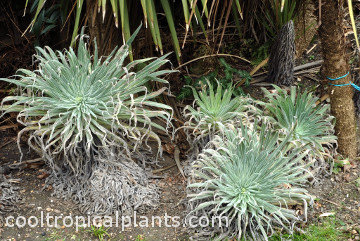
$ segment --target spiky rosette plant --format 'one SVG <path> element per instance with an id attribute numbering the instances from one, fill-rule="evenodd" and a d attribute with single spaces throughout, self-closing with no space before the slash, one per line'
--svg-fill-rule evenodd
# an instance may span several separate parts
<path id="1" fill-rule="evenodd" d="M 194 102 L 194 107 L 187 105 L 184 110 L 185 117 L 189 120 L 184 123 L 185 132 L 187 133 L 188 141 L 191 143 L 198 142 L 203 139 L 203 146 L 220 130 L 220 126 L 227 124 L 232 124 L 236 125 L 241 120 L 248 123 L 254 119 L 253 115 L 256 111 L 255 106 L 250 105 L 253 101 L 248 97 L 240 97 L 242 96 L 233 97 L 233 92 L 234 88 L 231 86 L 223 91 L 222 85 L 218 84 L 216 91 L 213 86 L 208 81 L 208 89 L 204 88 L 202 91 L 198 92 L 193 88 Z"/>
<path id="2" fill-rule="evenodd" d="M 14 79 L 0 79 L 7 82 L 15 84 L 22 89 L 22 94 L 17 96 L 7 96 L 1 104 L 11 102 L 11 105 L 3 106 L 6 112 L 19 112 L 17 120 L 26 126 L 20 133 L 30 132 L 29 144 L 55 169 L 59 168 L 64 163 L 72 169 L 74 173 L 80 173 L 84 171 L 84 166 L 100 151 L 109 150 L 109 147 L 118 147 L 128 156 L 137 149 L 144 139 L 151 138 L 158 141 L 160 148 L 160 139 L 153 129 L 167 130 L 151 120 L 155 118 L 161 118 L 169 125 L 171 106 L 151 101 L 163 92 L 165 88 L 153 92 L 145 87 L 147 83 L 152 81 L 168 83 L 158 76 L 172 72 L 171 70 L 157 70 L 167 62 L 166 55 L 156 59 L 152 58 L 137 60 L 125 65 L 124 62 L 129 53 L 129 44 L 134 38 L 140 27 L 127 44 L 115 50 L 105 58 L 99 57 L 96 42 L 94 42 L 94 55 L 90 54 L 83 34 L 80 36 L 77 53 L 71 48 L 62 52 L 58 51 L 54 52 L 50 47 L 36 48 L 39 54 L 35 56 L 38 63 L 38 69 L 34 71 L 20 69 Z M 133 72 L 135 65 L 147 63 L 139 72 Z"/>
<path id="3" fill-rule="evenodd" d="M 238 125 L 240 121 L 242 121 L 251 124 L 256 117 L 258 112 L 257 106 L 253 105 L 253 100 L 249 97 L 245 97 L 239 96 L 233 97 L 234 86 L 230 86 L 224 91 L 222 85 L 218 84 L 216 90 L 210 82 L 208 82 L 207 88 L 205 87 L 199 92 L 193 87 L 194 104 L 193 106 L 187 105 L 184 110 L 184 115 L 187 120 L 182 128 L 184 128 L 188 141 L 191 145 L 191 149 L 189 150 L 187 164 L 185 165 L 184 172 L 188 175 L 192 170 L 192 164 L 202 149 L 219 131 L 224 124 L 229 124 Z"/>
<path id="4" fill-rule="evenodd" d="M 52 185 L 54 192 L 58 197 L 71 198 L 81 205 L 81 210 L 91 213 L 110 213 L 117 210 L 121 211 L 144 210 L 149 207 L 153 208 L 157 205 L 158 195 L 157 189 L 149 183 L 149 174 L 135 162 L 138 157 L 144 157 L 142 162 L 150 160 L 144 155 L 147 148 L 143 150 L 149 139 L 157 141 L 159 153 L 161 149 L 160 137 L 156 134 L 156 129 L 167 131 L 171 117 L 170 106 L 152 101 L 163 92 L 165 88 L 153 92 L 145 86 L 152 81 L 166 83 L 160 76 L 173 71 L 169 70 L 157 70 L 167 62 L 166 55 L 159 58 L 149 58 L 123 64 L 129 53 L 129 43 L 113 51 L 107 58 L 98 57 L 96 41 L 94 45 L 94 55 L 91 55 L 85 42 L 85 37 L 82 33 L 79 40 L 77 53 L 72 49 L 54 52 L 51 48 L 37 48 L 38 69 L 34 71 L 21 69 L 13 79 L 0 79 L 15 84 L 21 89 L 21 95 L 6 97 L 1 104 L 10 103 L 10 105 L 1 105 L 6 112 L 19 112 L 17 119 L 26 127 L 19 133 L 19 137 L 25 132 L 29 133 L 28 144 L 42 156 L 52 171 L 45 183 Z M 145 64 L 141 70 L 134 72 L 134 67 L 140 64 Z M 164 126 L 153 122 L 154 118 L 163 120 Z M 130 40 L 134 39 L 134 34 Z"/>
<path id="5" fill-rule="evenodd" d="M 299 93 L 295 87 L 291 87 L 289 94 L 284 90 L 274 85 L 275 92 L 271 93 L 267 90 L 263 88 L 267 102 L 261 103 L 269 116 L 268 119 L 272 128 L 280 132 L 280 141 L 286 136 L 290 136 L 289 141 L 289 148 L 307 145 L 307 147 L 310 151 L 306 158 L 308 162 L 313 162 L 314 172 L 318 172 L 319 168 L 323 169 L 326 165 L 325 158 L 331 160 L 336 151 L 337 138 L 334 134 L 334 117 L 329 114 L 329 105 L 316 105 L 318 98 L 307 92 Z"/>
<path id="6" fill-rule="evenodd" d="M 258 240 L 267 240 L 275 226 L 279 226 L 291 232 L 293 222 L 301 219 L 295 214 L 295 210 L 289 209 L 287 205 L 311 199 L 304 188 L 299 187 L 310 175 L 301 161 L 304 154 L 300 155 L 298 150 L 287 151 L 285 142 L 278 144 L 278 134 L 268 130 L 264 124 L 258 130 L 242 125 L 238 128 L 227 126 L 223 131 L 223 135 L 217 135 L 201 153 L 194 165 L 195 169 L 192 183 L 188 184 L 189 210 L 186 221 L 197 220 L 204 215 L 209 221 L 209 226 L 202 228 L 198 226 L 189 230 L 194 240 L 221 240 L 225 238 L 241 240 L 248 237 Z"/>

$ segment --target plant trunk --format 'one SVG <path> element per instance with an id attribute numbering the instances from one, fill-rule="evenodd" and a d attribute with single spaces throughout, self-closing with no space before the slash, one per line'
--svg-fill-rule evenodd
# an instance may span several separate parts
<path id="1" fill-rule="evenodd" d="M 317 16 L 315 12 L 316 7 L 314 1 L 310 0 L 303 0 L 299 8 L 300 13 L 297 17 L 296 21 L 294 22 L 295 32 L 296 37 L 295 40 L 296 58 L 300 58 L 304 52 L 309 46 L 313 38 L 317 31 Z"/>
<path id="2" fill-rule="evenodd" d="M 348 56 L 346 52 L 345 38 L 343 24 L 343 1 L 333 0 L 322 0 L 321 17 L 321 21 L 322 23 L 319 29 L 319 33 L 322 46 L 324 62 L 322 68 L 322 73 L 324 77 L 328 77 L 334 79 L 345 75 L 350 70 L 348 60 Z M 336 119 L 335 131 L 338 138 L 338 149 L 341 154 L 351 159 L 355 158 L 357 153 L 356 134 L 355 115 L 353 99 L 353 87 L 349 85 L 343 86 L 336 86 L 330 85 L 329 90 L 331 110 Z M 329 83 L 334 84 L 349 84 L 351 80 L 350 73 L 346 77 L 331 81 L 329 79 Z"/>

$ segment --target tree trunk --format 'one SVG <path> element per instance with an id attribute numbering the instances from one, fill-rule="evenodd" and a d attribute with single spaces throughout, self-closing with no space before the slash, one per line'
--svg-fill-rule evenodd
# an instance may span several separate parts
<path id="1" fill-rule="evenodd" d="M 348 56 L 346 52 L 345 40 L 343 24 L 343 1 L 333 0 L 322 0 L 321 17 L 321 21 L 322 23 L 319 29 L 319 33 L 321 41 L 324 61 L 322 71 L 323 76 L 335 79 L 344 75 L 349 72 Z M 335 131 L 338 138 L 339 152 L 350 159 L 354 159 L 357 153 L 356 134 L 355 116 L 353 98 L 353 87 L 349 85 L 345 86 L 336 86 L 330 85 L 329 90 L 331 110 L 336 119 Z M 337 80 L 329 81 L 332 84 L 349 84 L 351 80 L 350 74 L 345 77 Z"/>

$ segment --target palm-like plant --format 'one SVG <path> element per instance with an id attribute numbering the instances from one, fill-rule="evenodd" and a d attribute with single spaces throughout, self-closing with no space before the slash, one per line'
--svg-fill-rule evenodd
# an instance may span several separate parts
<path id="1" fill-rule="evenodd" d="M 75 38 L 78 32 L 82 16 L 86 4 L 91 9 L 97 9 L 99 14 L 101 13 L 103 23 L 105 18 L 107 6 L 111 6 L 113 16 L 116 27 L 120 26 L 122 31 L 122 36 L 125 43 L 131 37 L 130 26 L 131 23 L 138 24 L 139 18 L 134 18 L 134 16 L 142 16 L 137 11 L 133 16 L 130 9 L 141 9 L 143 14 L 146 27 L 149 26 L 151 32 L 152 38 L 157 50 L 163 53 L 163 48 L 158 19 L 159 7 L 157 3 L 160 3 L 166 17 L 173 42 L 176 56 L 180 62 L 181 53 L 179 41 L 176 30 L 175 20 L 171 6 L 171 1 L 167 0 L 139 0 L 135 1 L 123 0 L 93 0 L 89 1 L 80 0 L 76 1 L 60 1 L 62 19 L 64 23 L 66 16 L 70 14 L 75 8 L 75 19 L 71 44 L 72 46 L 75 42 Z M 186 36 L 194 24 L 199 24 L 207 40 L 207 34 L 206 25 L 203 21 L 203 15 L 205 15 L 208 26 L 216 23 L 216 16 L 220 15 L 221 20 L 218 26 L 220 30 L 224 26 L 221 36 L 220 45 L 224 35 L 230 13 L 233 15 L 240 33 L 239 15 L 242 19 L 241 0 L 235 0 L 223 6 L 226 11 L 222 11 L 220 0 L 208 2 L 207 0 L 182 0 L 181 2 L 186 28 Z M 34 5 L 36 9 L 35 15 L 29 27 L 33 27 L 45 4 L 46 0 L 37 0 Z M 83 19 L 89 23 L 91 18 L 94 23 L 94 17 L 98 14 L 94 11 L 95 16 L 91 17 L 87 16 Z M 27 0 L 25 5 L 29 4 Z M 184 44 L 186 39 L 185 36 Z"/>
<path id="2" fill-rule="evenodd" d="M 146 88 L 145 84 L 151 81 L 166 82 L 158 76 L 173 71 L 169 70 L 156 71 L 158 68 L 167 62 L 166 55 L 153 61 L 136 73 L 131 70 L 138 64 L 148 62 L 151 58 L 133 61 L 124 66 L 124 61 L 128 54 L 128 46 L 135 36 L 134 34 L 129 43 L 114 51 L 105 59 L 98 56 L 96 41 L 94 55 L 91 55 L 84 40 L 85 36 L 81 34 L 77 53 L 71 48 L 62 52 L 58 51 L 54 52 L 51 48 L 36 48 L 40 54 L 36 56 L 39 68 L 35 71 L 21 69 L 14 79 L 1 78 L 1 80 L 12 83 L 25 90 L 22 95 L 6 97 L 1 104 L 11 101 L 11 105 L 3 106 L 6 112 L 19 112 L 17 120 L 26 126 L 18 135 L 30 130 L 29 144 L 36 150 L 54 167 L 62 164 L 64 159 L 66 165 L 71 167 L 74 173 L 83 172 L 83 167 L 100 151 L 119 147 L 128 157 L 132 151 L 136 151 L 144 137 L 150 137 L 158 141 L 160 147 L 160 139 L 151 127 L 166 130 L 161 126 L 150 120 L 154 118 L 160 118 L 169 124 L 171 107 L 150 100 L 161 94 L 164 89 L 152 92 Z"/>
<path id="3" fill-rule="evenodd" d="M 299 11 L 295 11 L 301 4 L 301 2 L 296 0 L 271 0 L 273 1 L 269 1 L 270 9 L 271 10 L 267 9 L 265 11 L 265 18 L 263 22 L 264 26 L 268 31 L 269 36 L 270 34 L 270 38 L 274 38 L 276 36 L 277 32 L 279 32 L 283 25 L 292 20 L 293 20 L 293 22 Z"/>
<path id="4" fill-rule="evenodd" d="M 304 171 L 306 167 L 301 162 L 302 156 L 297 149 L 288 153 L 285 142 L 278 145 L 278 134 L 268 130 L 263 123 L 259 131 L 243 125 L 238 129 L 228 125 L 223 130 L 223 135 L 217 135 L 202 152 L 195 163 L 194 181 L 188 185 L 191 211 L 187 217 L 205 215 L 211 220 L 216 222 L 212 224 L 213 229 L 200 229 L 192 230 L 199 240 L 201 236 L 207 240 L 214 237 L 221 241 L 224 237 L 233 238 L 251 237 L 255 240 L 267 240 L 268 234 L 272 232 L 274 224 L 291 231 L 291 222 L 299 219 L 294 210 L 287 209 L 289 202 L 305 200 L 310 198 L 305 189 L 294 187 L 307 180 L 308 174 Z M 229 226 L 225 227 L 226 222 L 216 223 L 227 220 Z"/>
<path id="5" fill-rule="evenodd" d="M 270 117 L 269 121 L 272 127 L 281 132 L 280 139 L 286 138 L 284 137 L 289 135 L 289 143 L 292 145 L 297 147 L 307 145 L 310 150 L 308 157 L 312 160 L 314 158 L 319 161 L 320 166 L 323 166 L 324 162 L 324 156 L 331 158 L 330 151 L 334 149 L 333 146 L 337 143 L 333 124 L 334 117 L 329 114 L 329 105 L 316 106 L 317 97 L 313 97 L 312 94 L 306 91 L 303 93 L 297 93 L 296 87 L 291 87 L 290 94 L 286 91 L 274 85 L 276 91 L 272 93 L 265 89 L 263 90 L 268 101 L 266 103 L 262 103 L 266 111 L 268 111 Z"/>

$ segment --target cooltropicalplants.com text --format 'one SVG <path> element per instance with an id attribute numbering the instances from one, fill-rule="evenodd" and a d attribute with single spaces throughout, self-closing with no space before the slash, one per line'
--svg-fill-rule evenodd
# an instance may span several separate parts
<path id="1" fill-rule="evenodd" d="M 45 213 L 41 211 L 39 216 L 31 216 L 27 217 L 23 216 L 6 216 L 6 226 L 12 228 L 23 228 L 27 226 L 32 228 L 39 227 L 46 227 L 50 228 L 55 227 L 64 227 L 68 228 L 75 227 L 77 232 L 81 228 L 88 228 L 94 226 L 98 227 L 103 226 L 106 228 L 111 227 L 121 228 L 123 232 L 127 228 L 134 227 L 134 228 L 138 227 L 142 228 L 147 227 L 175 227 L 186 226 L 191 228 L 202 227 L 202 228 L 219 226 L 220 227 L 228 227 L 229 223 L 228 217 L 222 216 L 214 216 L 210 218 L 206 216 L 189 216 L 186 218 L 186 222 L 179 216 L 170 216 L 166 213 L 161 216 L 147 216 L 139 215 L 135 211 L 132 216 L 122 216 L 117 212 L 111 216 L 76 216 L 70 215 L 66 216 L 62 215 L 50 215 L 50 213 Z"/>

